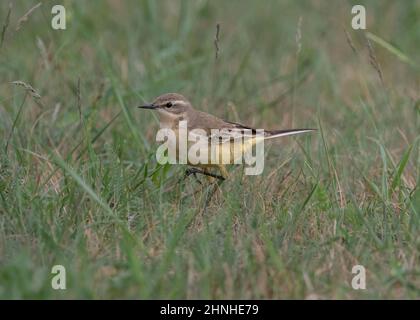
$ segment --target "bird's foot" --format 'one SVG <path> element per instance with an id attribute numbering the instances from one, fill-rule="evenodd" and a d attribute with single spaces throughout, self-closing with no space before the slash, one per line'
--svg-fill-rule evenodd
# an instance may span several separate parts
<path id="1" fill-rule="evenodd" d="M 196 174 L 202 174 L 211 177 L 219 179 L 220 181 L 224 181 L 225 179 L 223 176 L 215 174 L 202 170 L 195 168 L 188 168 L 185 173 L 186 178 L 187 177 L 190 175 L 194 175 L 195 178 L 196 176 Z"/>
<path id="2" fill-rule="evenodd" d="M 202 182 L 198 179 L 197 174 L 197 173 L 201 173 L 200 170 L 193 168 L 189 168 L 185 171 L 184 180 L 191 175 L 193 176 L 196 181 L 200 184 L 202 184 Z"/>

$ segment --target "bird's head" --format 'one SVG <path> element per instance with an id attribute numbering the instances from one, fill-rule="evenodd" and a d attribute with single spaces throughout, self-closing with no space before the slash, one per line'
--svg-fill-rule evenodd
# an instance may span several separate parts
<path id="1" fill-rule="evenodd" d="M 139 106 L 139 108 L 147 109 L 156 110 L 162 118 L 167 119 L 184 118 L 187 112 L 193 108 L 190 103 L 185 97 L 180 94 L 174 93 L 168 93 L 159 96 L 151 103 Z"/>

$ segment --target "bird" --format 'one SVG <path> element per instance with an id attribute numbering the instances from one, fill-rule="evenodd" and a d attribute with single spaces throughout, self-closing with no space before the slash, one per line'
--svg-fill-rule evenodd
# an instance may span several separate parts
<path id="1" fill-rule="evenodd" d="M 226 167 L 226 163 L 221 160 L 228 159 L 227 164 L 237 163 L 236 160 L 255 145 L 265 140 L 314 131 L 317 129 L 264 130 L 262 135 L 258 133 L 257 129 L 235 122 L 227 121 L 205 112 L 197 110 L 193 107 L 189 100 L 179 93 L 166 93 L 155 98 L 153 102 L 138 106 L 138 108 L 154 110 L 158 113 L 160 128 L 172 130 L 178 139 L 180 132 L 180 124 L 185 120 L 187 132 L 194 135 L 204 142 L 200 144 L 208 153 L 208 161 L 199 163 L 188 158 L 186 163 L 190 167 L 185 171 L 186 176 L 200 174 L 208 176 L 210 181 L 214 181 L 215 178 L 223 181 L 229 177 Z M 179 160 L 180 142 L 176 140 L 172 142 L 172 147 L 176 149 L 176 156 Z M 210 151 L 210 143 L 216 142 L 218 149 L 216 147 L 216 155 Z M 234 142 L 239 141 L 239 148 L 236 148 Z M 187 149 L 191 149 L 191 143 L 188 141 Z M 210 158 L 211 153 L 215 158 Z M 214 173 L 214 168 L 218 173 Z"/>

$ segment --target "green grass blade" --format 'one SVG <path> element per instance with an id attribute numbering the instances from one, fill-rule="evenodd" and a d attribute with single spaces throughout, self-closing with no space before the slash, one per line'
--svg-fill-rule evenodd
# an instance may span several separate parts
<path id="1" fill-rule="evenodd" d="M 399 185 L 400 185 L 401 179 L 402 174 L 407 164 L 413 148 L 413 146 L 410 146 L 405 152 L 399 163 L 393 176 L 391 186 L 389 190 L 389 194 L 390 196 Z"/>
<path id="2" fill-rule="evenodd" d="M 367 32 L 367 36 L 368 38 L 384 48 L 394 55 L 401 61 L 410 65 L 411 66 L 418 68 L 419 66 L 414 63 L 411 59 L 400 50 L 383 39 L 376 35 L 371 33 L 372 32 Z"/>
<path id="3" fill-rule="evenodd" d="M 116 221 L 120 222 L 113 211 L 109 206 L 83 179 L 60 157 L 52 153 L 52 157 L 57 165 L 62 168 L 62 170 L 68 173 L 85 192 L 101 207 L 105 210 L 106 213 Z"/>

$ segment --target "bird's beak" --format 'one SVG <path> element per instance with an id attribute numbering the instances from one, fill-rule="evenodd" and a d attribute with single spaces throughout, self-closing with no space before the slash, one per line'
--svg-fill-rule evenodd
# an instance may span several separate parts
<path id="1" fill-rule="evenodd" d="M 156 106 L 152 103 L 149 104 L 145 104 L 145 105 L 138 106 L 138 108 L 149 109 L 155 109 L 158 107 Z"/>

